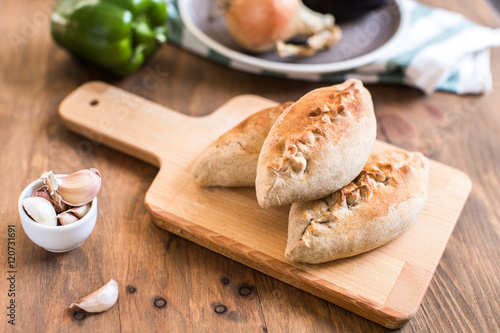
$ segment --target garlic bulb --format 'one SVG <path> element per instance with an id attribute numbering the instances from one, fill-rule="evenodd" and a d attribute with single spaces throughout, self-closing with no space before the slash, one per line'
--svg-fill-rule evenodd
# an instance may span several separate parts
<path id="1" fill-rule="evenodd" d="M 87 312 L 93 313 L 97 313 L 106 311 L 110 309 L 116 302 L 118 298 L 118 286 L 117 282 L 111 279 L 108 283 L 92 293 L 76 302 L 72 303 L 69 308 L 76 306 L 82 309 Z"/>
<path id="2" fill-rule="evenodd" d="M 22 204 L 24 209 L 29 216 L 36 222 L 44 225 L 53 226 L 57 226 L 57 222 L 56 213 L 55 209 L 49 201 L 42 197 L 36 196 L 38 197 L 29 197 L 24 199 Z"/>
<path id="3" fill-rule="evenodd" d="M 41 177 L 50 195 L 56 204 L 60 201 L 72 206 L 81 206 L 93 200 L 100 190 L 101 182 L 100 172 L 96 169 L 84 169 L 63 177 L 56 177 L 51 171 L 44 173 Z"/>

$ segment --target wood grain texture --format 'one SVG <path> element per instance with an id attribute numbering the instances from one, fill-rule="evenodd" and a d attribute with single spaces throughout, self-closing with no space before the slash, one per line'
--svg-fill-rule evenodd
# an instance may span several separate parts
<path id="1" fill-rule="evenodd" d="M 76 60 L 54 44 L 49 36 L 48 14 L 55 1 L 4 1 L 0 13 L 0 106 L 0 165 L 5 191 L 0 192 L 0 245 L 5 249 L 7 234 L 5 226 L 11 223 L 17 225 L 17 327 L 9 326 L 3 313 L 0 322 L 0 331 L 13 332 L 165 331 L 306 332 L 384 332 L 384 328 L 350 312 L 163 230 L 153 224 L 144 204 L 146 192 L 157 175 L 157 168 L 68 131 L 57 114 L 58 105 L 67 95 L 83 83 L 94 80 L 102 80 L 191 116 L 207 115 L 232 97 L 243 94 L 255 94 L 280 102 L 295 100 L 305 93 L 324 84 L 259 76 L 235 71 L 207 61 L 167 45 L 142 69 L 125 79 L 113 77 L 84 62 Z M 378 138 L 412 150 L 422 150 L 434 159 L 464 171 L 471 176 L 474 186 L 418 312 L 400 332 L 496 332 L 500 326 L 500 213 L 498 207 L 500 183 L 498 168 L 500 161 L 500 114 L 497 107 L 500 103 L 500 49 L 492 49 L 493 92 L 483 96 L 459 96 L 439 92 L 427 97 L 414 89 L 396 86 L 370 85 L 379 125 Z M 93 234 L 75 251 L 62 255 L 51 254 L 33 244 L 22 231 L 16 208 L 18 196 L 24 187 L 46 170 L 68 172 L 87 167 L 97 167 L 104 176 L 97 224 Z M 121 294 L 117 305 L 103 315 L 89 315 L 82 320 L 66 309 L 70 303 L 108 281 L 112 277 L 119 281 Z M 429 4 L 460 12 L 475 21 L 490 27 L 500 28 L 500 17 L 488 0 L 458 1 L 424 0 Z M 9 288 L 5 274 L 7 255 L 0 255 L 0 307 L 5 310 Z M 164 297 L 168 304 L 159 310 L 153 304 L 156 297 Z M 243 297 L 238 290 L 248 286 L 251 293 Z M 216 305 L 225 305 L 227 312 L 215 312 Z M 136 287 L 136 293 L 126 292 L 129 285 Z M 34 23 L 30 31 L 26 22 Z"/>
<path id="2" fill-rule="evenodd" d="M 428 204 L 413 227 L 394 241 L 376 250 L 352 258 L 319 265 L 293 264 L 284 259 L 284 249 L 286 244 L 289 207 L 265 210 L 258 207 L 254 188 L 201 188 L 192 180 L 191 167 L 196 159 L 215 139 L 250 115 L 277 103 L 256 96 L 246 95 L 235 97 L 208 116 L 195 118 L 173 111 L 102 82 L 89 82 L 78 88 L 61 103 L 59 111 L 64 123 L 74 131 L 90 138 L 98 138 L 102 143 L 143 160 L 160 166 L 160 171 L 146 195 L 145 203 L 158 226 L 251 267 L 352 311 L 389 328 L 401 328 L 416 312 L 471 188 L 470 179 L 461 172 L 434 161 L 430 163 Z M 378 140 L 376 148 L 389 145 Z"/>

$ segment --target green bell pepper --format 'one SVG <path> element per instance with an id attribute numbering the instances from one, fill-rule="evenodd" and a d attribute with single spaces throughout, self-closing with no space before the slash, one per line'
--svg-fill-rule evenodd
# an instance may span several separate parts
<path id="1" fill-rule="evenodd" d="M 161 43 L 166 42 L 167 30 L 167 8 L 166 0 L 60 0 L 55 7 L 51 15 L 51 33 L 55 41 L 60 45 L 76 55 L 99 65 L 120 76 L 124 76 L 138 69 L 148 57 L 156 51 Z"/>

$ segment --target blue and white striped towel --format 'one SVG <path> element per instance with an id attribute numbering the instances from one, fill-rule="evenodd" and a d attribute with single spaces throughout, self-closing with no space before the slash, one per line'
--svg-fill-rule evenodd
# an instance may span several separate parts
<path id="1" fill-rule="evenodd" d="M 479 94 L 489 92 L 492 88 L 492 78 L 490 68 L 490 47 L 500 46 L 500 29 L 492 29 L 481 26 L 456 13 L 424 5 L 412 0 L 406 0 L 401 3 L 410 14 L 410 22 L 407 34 L 394 48 L 391 55 L 372 63 L 347 72 L 320 74 L 322 75 L 293 74 L 293 79 L 314 80 L 328 82 L 340 82 L 350 78 L 358 78 L 367 83 L 403 84 L 418 88 L 427 94 L 432 94 L 436 89 L 463 94 Z M 185 49 L 209 59 L 240 70 L 245 70 L 267 75 L 286 76 L 286 74 L 241 66 L 213 50 L 208 49 L 186 29 L 178 13 L 177 0 L 169 0 L 169 11 L 171 26 L 169 41 Z"/>

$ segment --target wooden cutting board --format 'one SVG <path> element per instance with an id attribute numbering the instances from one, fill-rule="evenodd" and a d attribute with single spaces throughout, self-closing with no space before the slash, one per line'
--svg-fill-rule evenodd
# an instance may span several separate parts
<path id="1" fill-rule="evenodd" d="M 355 257 L 318 265 L 289 263 L 284 257 L 287 234 L 288 207 L 266 210 L 258 206 L 253 188 L 200 188 L 193 183 L 190 172 L 196 157 L 216 138 L 254 112 L 277 103 L 257 96 L 245 95 L 234 98 L 208 116 L 192 118 L 101 82 L 90 82 L 78 88 L 61 103 L 59 112 L 66 126 L 98 143 L 102 143 L 159 167 L 159 172 L 146 195 L 145 203 L 155 222 L 158 226 L 305 291 L 338 305 L 389 328 L 400 328 L 416 313 L 471 189 L 471 181 L 465 173 L 431 160 L 429 196 L 428 202 L 418 221 L 402 236 L 377 249 Z M 388 145 L 378 140 L 375 145 Z"/>

